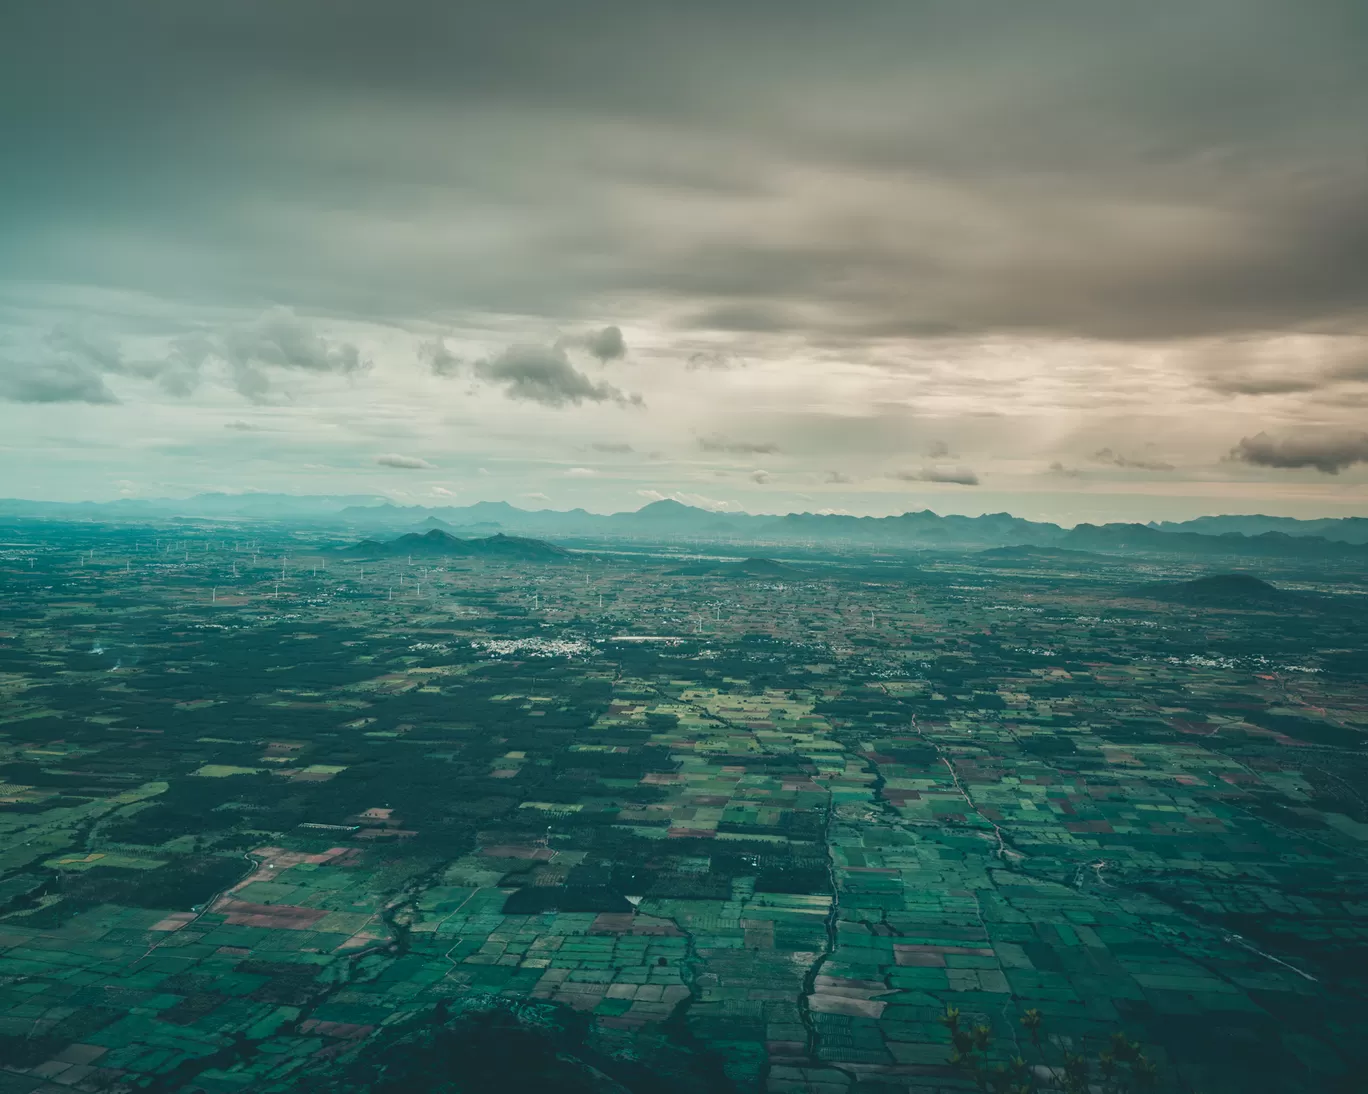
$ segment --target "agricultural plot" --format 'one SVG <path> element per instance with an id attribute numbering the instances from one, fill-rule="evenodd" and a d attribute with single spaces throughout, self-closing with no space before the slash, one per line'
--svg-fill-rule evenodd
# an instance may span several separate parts
<path id="1" fill-rule="evenodd" d="M 1060 1089 L 1066 1053 L 1095 1060 L 1117 1030 L 1140 1044 L 1159 1090 L 1306 1092 L 1361 1089 L 1368 1009 L 1368 701 L 1359 616 L 1171 606 L 1135 597 L 1114 570 L 1011 569 L 945 554 L 887 578 L 850 559 L 802 582 L 731 578 L 587 556 L 573 568 L 488 565 L 410 575 L 407 563 L 368 563 L 366 578 L 300 569 L 280 595 L 271 568 L 204 550 L 200 569 L 130 548 L 103 568 L 40 539 L 2 565 L 8 603 L 0 649 L 0 1090 L 281 1091 L 349 1083 L 434 1024 L 503 1007 L 520 1022 L 566 1024 L 605 1067 L 641 1065 L 676 1089 L 876 1094 L 974 1089 L 974 1069 L 954 1056 L 952 1022 L 984 1029 L 979 1073 L 1020 1056 L 1038 1090 Z M 202 595 L 231 563 L 237 592 Z"/>

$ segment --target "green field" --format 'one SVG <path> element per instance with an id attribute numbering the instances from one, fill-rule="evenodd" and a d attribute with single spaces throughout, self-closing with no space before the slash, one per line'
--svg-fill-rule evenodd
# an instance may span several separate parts
<path id="1" fill-rule="evenodd" d="M 0 564 L 9 612 L 0 633 L 0 1091 L 357 1089 L 406 1054 L 418 1060 L 492 1010 L 633 1091 L 934 1092 L 978 1089 L 1001 1064 L 1034 1090 L 1064 1090 L 1068 1058 L 1085 1059 L 1100 1083 L 1112 1034 L 1123 1030 L 1155 1072 L 1149 1084 L 1094 1087 L 1216 1093 L 1362 1091 L 1368 1054 L 1368 689 L 1360 615 L 1176 606 L 1135 596 L 1133 563 L 990 565 L 972 555 L 930 554 L 878 581 L 862 560 L 825 561 L 803 582 L 676 573 L 669 563 L 585 555 L 575 568 L 481 566 L 425 573 L 425 595 L 386 596 L 401 563 L 371 563 L 366 581 L 298 575 L 275 597 L 270 567 L 208 552 L 193 567 L 128 550 L 80 569 L 51 530 Z M 981 1043 L 956 1061 L 948 1007 Z M 674 642 L 612 642 L 623 635 L 678 636 Z"/>

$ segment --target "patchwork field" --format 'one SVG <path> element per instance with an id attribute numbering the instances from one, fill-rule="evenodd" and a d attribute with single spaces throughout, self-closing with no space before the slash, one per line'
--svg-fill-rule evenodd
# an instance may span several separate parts
<path id="1" fill-rule="evenodd" d="M 1368 706 L 1363 615 L 1176 606 L 1134 596 L 1125 563 L 1103 560 L 1087 572 L 987 564 L 970 555 L 928 556 L 888 577 L 857 561 L 831 562 L 802 582 L 726 577 L 586 554 L 572 565 L 429 569 L 392 598 L 407 564 L 368 563 L 366 578 L 298 566 L 277 595 L 278 560 L 256 571 L 229 543 L 173 554 L 130 538 L 93 563 L 46 533 L 0 558 L 6 607 L 0 634 L 0 1092 L 363 1089 L 376 1075 L 434 1051 L 434 1030 L 527 1030 L 628 1091 L 920 1092 L 985 1089 L 1069 1090 L 1081 1065 L 1098 1091 L 1311 1092 L 1363 1089 L 1368 1011 Z"/>

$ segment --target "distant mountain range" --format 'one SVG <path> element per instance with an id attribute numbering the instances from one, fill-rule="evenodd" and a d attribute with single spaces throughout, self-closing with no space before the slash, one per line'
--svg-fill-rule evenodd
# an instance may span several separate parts
<path id="1" fill-rule="evenodd" d="M 1205 516 L 1182 522 L 1154 522 L 1149 526 L 1165 532 L 1191 532 L 1206 535 L 1219 535 L 1231 533 L 1253 536 L 1269 533 L 1280 533 L 1297 537 L 1318 536 L 1329 540 L 1368 545 L 1368 517 L 1301 519 L 1260 515 L 1238 516 L 1218 516 Z"/>
<path id="2" fill-rule="evenodd" d="M 1368 550 L 1361 544 L 1308 535 L 1293 536 L 1279 531 L 1268 531 L 1252 535 L 1229 531 L 1217 534 L 1185 531 L 1167 531 L 1151 525 L 1135 524 L 1080 524 L 1062 534 L 1056 542 L 1066 548 L 1095 552 L 1132 553 L 1136 552 L 1281 557 L 1360 559 L 1368 562 Z"/>
<path id="3" fill-rule="evenodd" d="M 1158 553 L 1210 556 L 1290 557 L 1317 560 L 1368 562 L 1368 519 L 1355 517 L 1312 520 L 1259 516 L 1215 516 L 1178 523 L 1079 525 L 1073 528 L 996 513 L 973 517 L 937 514 L 927 510 L 880 518 L 794 512 L 783 516 L 710 511 L 666 499 L 632 511 L 596 515 L 585 510 L 522 510 L 504 501 L 445 507 L 401 506 L 376 495 L 203 494 L 184 500 L 124 500 L 108 503 L 67 503 L 0 500 L 0 519 L 88 520 L 114 523 L 256 521 L 384 534 L 437 531 L 466 540 L 502 534 L 512 537 L 606 540 L 727 542 L 832 549 L 859 547 L 891 550 L 1033 548 L 1111 554 Z"/>
<path id="4" fill-rule="evenodd" d="M 429 560 L 435 558 L 480 558 L 497 560 L 559 562 L 571 557 L 569 551 L 540 540 L 499 534 L 485 538 L 461 539 L 439 529 L 433 529 L 425 533 L 409 533 L 387 542 L 366 540 L 354 546 L 340 549 L 339 553 L 363 559 L 416 557 Z"/>

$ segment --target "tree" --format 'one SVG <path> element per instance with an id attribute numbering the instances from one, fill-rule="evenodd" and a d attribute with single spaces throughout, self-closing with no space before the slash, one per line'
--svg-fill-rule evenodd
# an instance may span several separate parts
<path id="1" fill-rule="evenodd" d="M 1005 1062 L 989 1065 L 993 1031 L 986 1025 L 964 1026 L 959 1009 L 949 1006 L 938 1021 L 949 1030 L 952 1048 L 950 1063 L 973 1080 L 980 1090 L 994 1094 L 1038 1094 L 1045 1091 L 1059 1091 L 1065 1094 L 1143 1094 L 1158 1090 L 1159 1071 L 1137 1043 L 1120 1032 L 1114 1033 L 1107 1047 L 1093 1056 L 1086 1050 L 1079 1052 L 1062 1050 L 1057 1060 L 1052 1061 L 1047 1054 L 1043 1018 L 1038 1008 L 1027 1009 L 1019 1020 L 1039 1060 L 1034 1067 L 1020 1054 Z"/>

